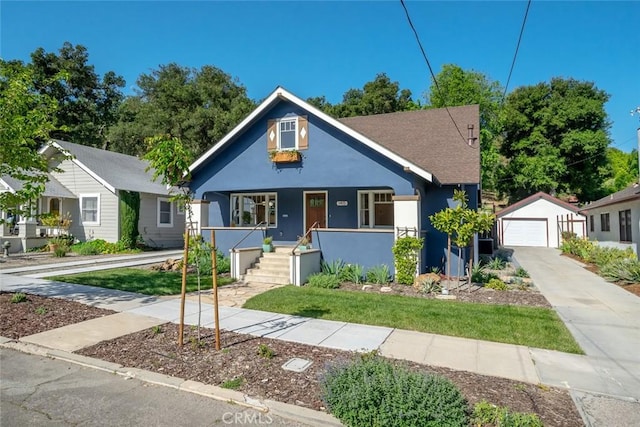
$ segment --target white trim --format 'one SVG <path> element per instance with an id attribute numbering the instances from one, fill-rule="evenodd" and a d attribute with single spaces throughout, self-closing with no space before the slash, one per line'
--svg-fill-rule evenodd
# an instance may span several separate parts
<path id="1" fill-rule="evenodd" d="M 359 133 L 323 112 L 287 91 L 281 87 L 277 87 L 258 107 L 229 133 L 223 137 L 220 141 L 196 160 L 189 168 L 189 172 L 193 172 L 196 169 L 215 153 L 225 147 L 227 143 L 235 138 L 247 126 L 254 120 L 266 111 L 272 103 L 279 99 L 287 100 L 293 103 L 355 139 L 412 172 L 430 182 L 433 182 L 433 175 L 420 167 L 396 154 L 370 139 Z"/>
<path id="2" fill-rule="evenodd" d="M 115 195 L 117 190 L 110 184 L 105 180 L 99 176 L 81 162 L 73 155 L 70 160 L 86 173 L 96 180 L 112 193 Z M 50 141 L 51 146 L 55 147 L 61 152 L 69 154 L 70 153 L 55 141 Z M 41 149 L 41 154 L 46 150 L 47 146 L 46 146 Z"/>
<path id="3" fill-rule="evenodd" d="M 316 193 L 314 194 L 323 193 L 325 196 L 325 228 L 329 228 L 329 219 L 328 208 L 329 204 L 328 191 L 326 190 L 320 190 L 314 191 L 308 190 L 310 191 L 303 191 L 303 229 L 302 233 L 305 233 L 310 225 L 311 224 L 306 224 L 306 195 Z"/>
<path id="4" fill-rule="evenodd" d="M 290 116 L 288 117 L 282 117 L 276 121 L 277 125 L 277 132 L 276 151 L 284 151 L 299 150 L 299 123 L 298 116 Z M 295 140 L 294 143 L 294 147 L 289 147 L 285 148 L 281 147 L 281 140 L 282 142 L 281 133 L 281 124 L 284 122 L 293 122 L 295 128 L 293 132 Z"/>
<path id="5" fill-rule="evenodd" d="M 173 209 L 173 202 L 169 198 L 163 197 L 157 197 L 157 227 L 162 228 L 168 228 L 173 227 L 173 216 L 174 218 Z M 169 202 L 170 223 L 161 223 L 161 212 L 160 208 L 161 206 L 161 202 Z"/>
<path id="6" fill-rule="evenodd" d="M 379 228 L 380 229 L 393 229 L 394 226 L 375 226 L 375 211 L 374 206 L 375 202 L 375 198 L 374 194 L 379 193 L 389 194 L 394 195 L 394 189 L 372 189 L 368 190 L 357 190 L 357 224 L 359 229 Z M 361 203 L 361 194 L 367 194 L 369 199 L 369 226 L 363 226 L 360 219 Z M 390 204 L 393 206 L 394 205 L 393 200 Z M 394 223 L 395 221 L 395 211 L 394 213 Z"/>
<path id="7" fill-rule="evenodd" d="M 266 200 L 268 204 L 269 196 L 274 196 L 275 206 L 275 223 L 271 225 L 267 224 L 267 228 L 277 228 L 278 218 L 278 196 L 277 192 L 254 192 L 250 193 L 231 193 L 229 198 L 229 202 L 230 208 L 229 212 L 230 218 L 229 216 L 230 223 L 233 222 L 233 196 L 243 196 L 241 197 L 250 196 L 266 196 Z M 251 225 L 244 225 L 236 224 L 236 227 L 254 227 Z M 268 217 L 268 206 L 264 206 L 266 207 L 265 213 Z"/>
<path id="8" fill-rule="evenodd" d="M 7 189 L 6 191 L 11 193 L 14 194 L 16 192 L 7 182 L 0 178 L 0 184 L 2 184 Z"/>
<path id="9" fill-rule="evenodd" d="M 100 225 L 101 215 L 101 194 L 97 193 L 87 193 L 85 194 L 79 194 L 80 221 L 82 225 L 90 225 L 94 226 L 96 225 Z M 97 198 L 97 206 L 96 221 L 84 221 L 83 208 L 83 198 Z"/>

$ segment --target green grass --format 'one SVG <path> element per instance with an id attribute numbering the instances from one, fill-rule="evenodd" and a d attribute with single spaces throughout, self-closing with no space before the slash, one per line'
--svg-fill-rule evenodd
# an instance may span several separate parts
<path id="1" fill-rule="evenodd" d="M 175 295 L 181 293 L 181 272 L 162 272 L 130 268 L 113 269 L 97 271 L 71 275 L 57 276 L 51 276 L 46 279 L 70 283 L 86 285 L 138 293 L 148 295 Z M 197 277 L 193 275 L 187 275 L 187 292 L 197 291 Z M 201 277 L 201 289 L 212 289 L 211 277 Z M 218 277 L 218 287 L 233 283 L 234 279 L 227 277 Z"/>
<path id="2" fill-rule="evenodd" d="M 269 290 L 250 299 L 244 304 L 245 308 L 317 318 L 363 324 L 383 326 L 416 331 L 549 349 L 571 353 L 584 354 L 568 330 L 553 310 L 545 308 L 469 303 L 408 297 L 290 286 Z"/>

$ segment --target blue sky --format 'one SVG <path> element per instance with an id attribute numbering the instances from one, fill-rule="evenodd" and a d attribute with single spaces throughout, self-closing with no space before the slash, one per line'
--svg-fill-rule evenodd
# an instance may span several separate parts
<path id="1" fill-rule="evenodd" d="M 251 98 L 261 100 L 280 84 L 302 98 L 325 95 L 331 103 L 339 102 L 349 88 L 360 88 L 380 71 L 412 91 L 414 99 L 422 99 L 430 83 L 429 74 L 399 1 L 310 2 L 124 1 L 21 1 L 3 0 L 0 4 L 0 58 L 29 60 L 29 54 L 38 47 L 57 52 L 64 41 L 87 46 L 90 62 L 100 74 L 112 70 L 124 77 L 130 93 L 138 76 L 169 62 L 187 66 L 215 65 L 238 79 L 246 87 Z M 533 1 L 509 89 L 548 81 L 553 77 L 570 77 L 593 82 L 612 97 L 605 107 L 613 124 L 611 131 L 613 146 L 628 151 L 637 147 L 636 130 L 640 124 L 638 116 L 632 117 L 629 112 L 640 104 L 640 1 L 564 2 Z M 408 1 L 407 6 L 435 73 L 448 63 L 481 72 L 505 85 L 526 6 L 525 1 L 471 2 Z"/>

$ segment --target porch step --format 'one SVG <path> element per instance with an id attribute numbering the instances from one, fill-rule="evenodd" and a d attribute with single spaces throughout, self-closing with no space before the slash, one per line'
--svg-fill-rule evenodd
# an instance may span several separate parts
<path id="1" fill-rule="evenodd" d="M 244 282 L 254 282 L 268 284 L 290 284 L 291 282 L 288 273 L 286 276 L 266 275 L 261 275 L 250 270 L 248 270 L 246 274 L 240 278 Z"/>
<path id="2" fill-rule="evenodd" d="M 289 255 L 292 248 L 284 247 L 276 247 L 274 252 L 263 253 L 254 267 L 247 270 L 246 274 L 241 279 L 246 282 L 250 281 L 271 284 L 290 284 Z"/>

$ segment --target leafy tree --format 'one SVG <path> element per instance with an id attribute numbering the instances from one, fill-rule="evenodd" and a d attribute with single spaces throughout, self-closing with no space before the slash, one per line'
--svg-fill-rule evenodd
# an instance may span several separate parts
<path id="1" fill-rule="evenodd" d="M 593 83 L 578 81 L 574 79 L 553 78 L 551 82 L 517 88 L 507 98 L 505 106 L 504 135 L 501 152 L 509 161 L 505 169 L 505 178 L 500 180 L 499 187 L 513 203 L 538 191 L 562 194 L 575 194 L 582 200 L 594 200 L 603 195 L 601 184 L 607 161 L 605 151 L 610 142 L 607 132 L 610 125 L 604 107 L 609 97 L 604 91 L 597 89 Z"/>
<path id="2" fill-rule="evenodd" d="M 0 176 L 7 176 L 22 182 L 22 187 L 14 193 L 8 192 L 0 193 L 0 210 L 14 210 L 15 214 L 30 215 L 29 202 L 37 200 L 44 190 L 44 185 L 48 179 L 48 163 L 39 153 L 38 149 L 48 139 L 51 132 L 55 130 L 54 117 L 58 106 L 55 99 L 39 93 L 34 86 L 33 70 L 17 62 L 7 62 L 0 59 L 0 142 Z M 26 208 L 17 208 L 26 204 Z"/>
<path id="3" fill-rule="evenodd" d="M 502 162 L 499 151 L 500 123 L 499 118 L 500 102 L 503 89 L 497 81 L 492 81 L 483 74 L 475 71 L 466 71 L 456 65 L 450 64 L 445 64 L 440 72 L 436 76 L 437 88 L 432 78 L 432 84 L 425 96 L 429 108 L 442 108 L 446 106 L 456 106 L 478 104 L 480 111 L 480 138 L 482 185 L 484 190 L 495 191 L 497 185 L 499 169 Z M 462 127 L 467 124 L 457 124 Z"/>
<path id="4" fill-rule="evenodd" d="M 142 155 L 146 150 L 144 140 L 155 135 L 166 134 L 179 138 L 187 150 L 195 155 L 199 155 L 211 147 L 252 111 L 255 105 L 246 95 L 246 89 L 221 70 L 212 66 L 205 66 L 198 70 L 171 63 L 161 66 L 150 74 L 142 74 L 137 81 L 138 90 L 136 95 L 129 98 L 120 106 L 118 123 L 109 129 L 108 134 L 112 149 L 131 155 Z"/>
<path id="5" fill-rule="evenodd" d="M 636 148 L 629 153 L 624 152 L 616 148 L 611 147 L 607 149 L 607 154 L 609 173 L 610 178 L 604 181 L 603 186 L 604 193 L 610 194 L 621 190 L 638 180 L 638 154 Z"/>
<path id="6" fill-rule="evenodd" d="M 91 146 L 104 148 L 106 144 L 106 129 L 115 122 L 117 109 L 123 98 L 121 90 L 126 84 L 123 78 L 110 71 L 100 78 L 92 65 L 88 64 L 89 55 L 86 48 L 81 45 L 74 46 L 66 41 L 57 53 L 47 53 L 43 48 L 39 48 L 31 54 L 34 86 L 39 93 L 57 100 L 58 106 L 55 117 L 58 128 L 51 132 L 51 137 Z"/>

